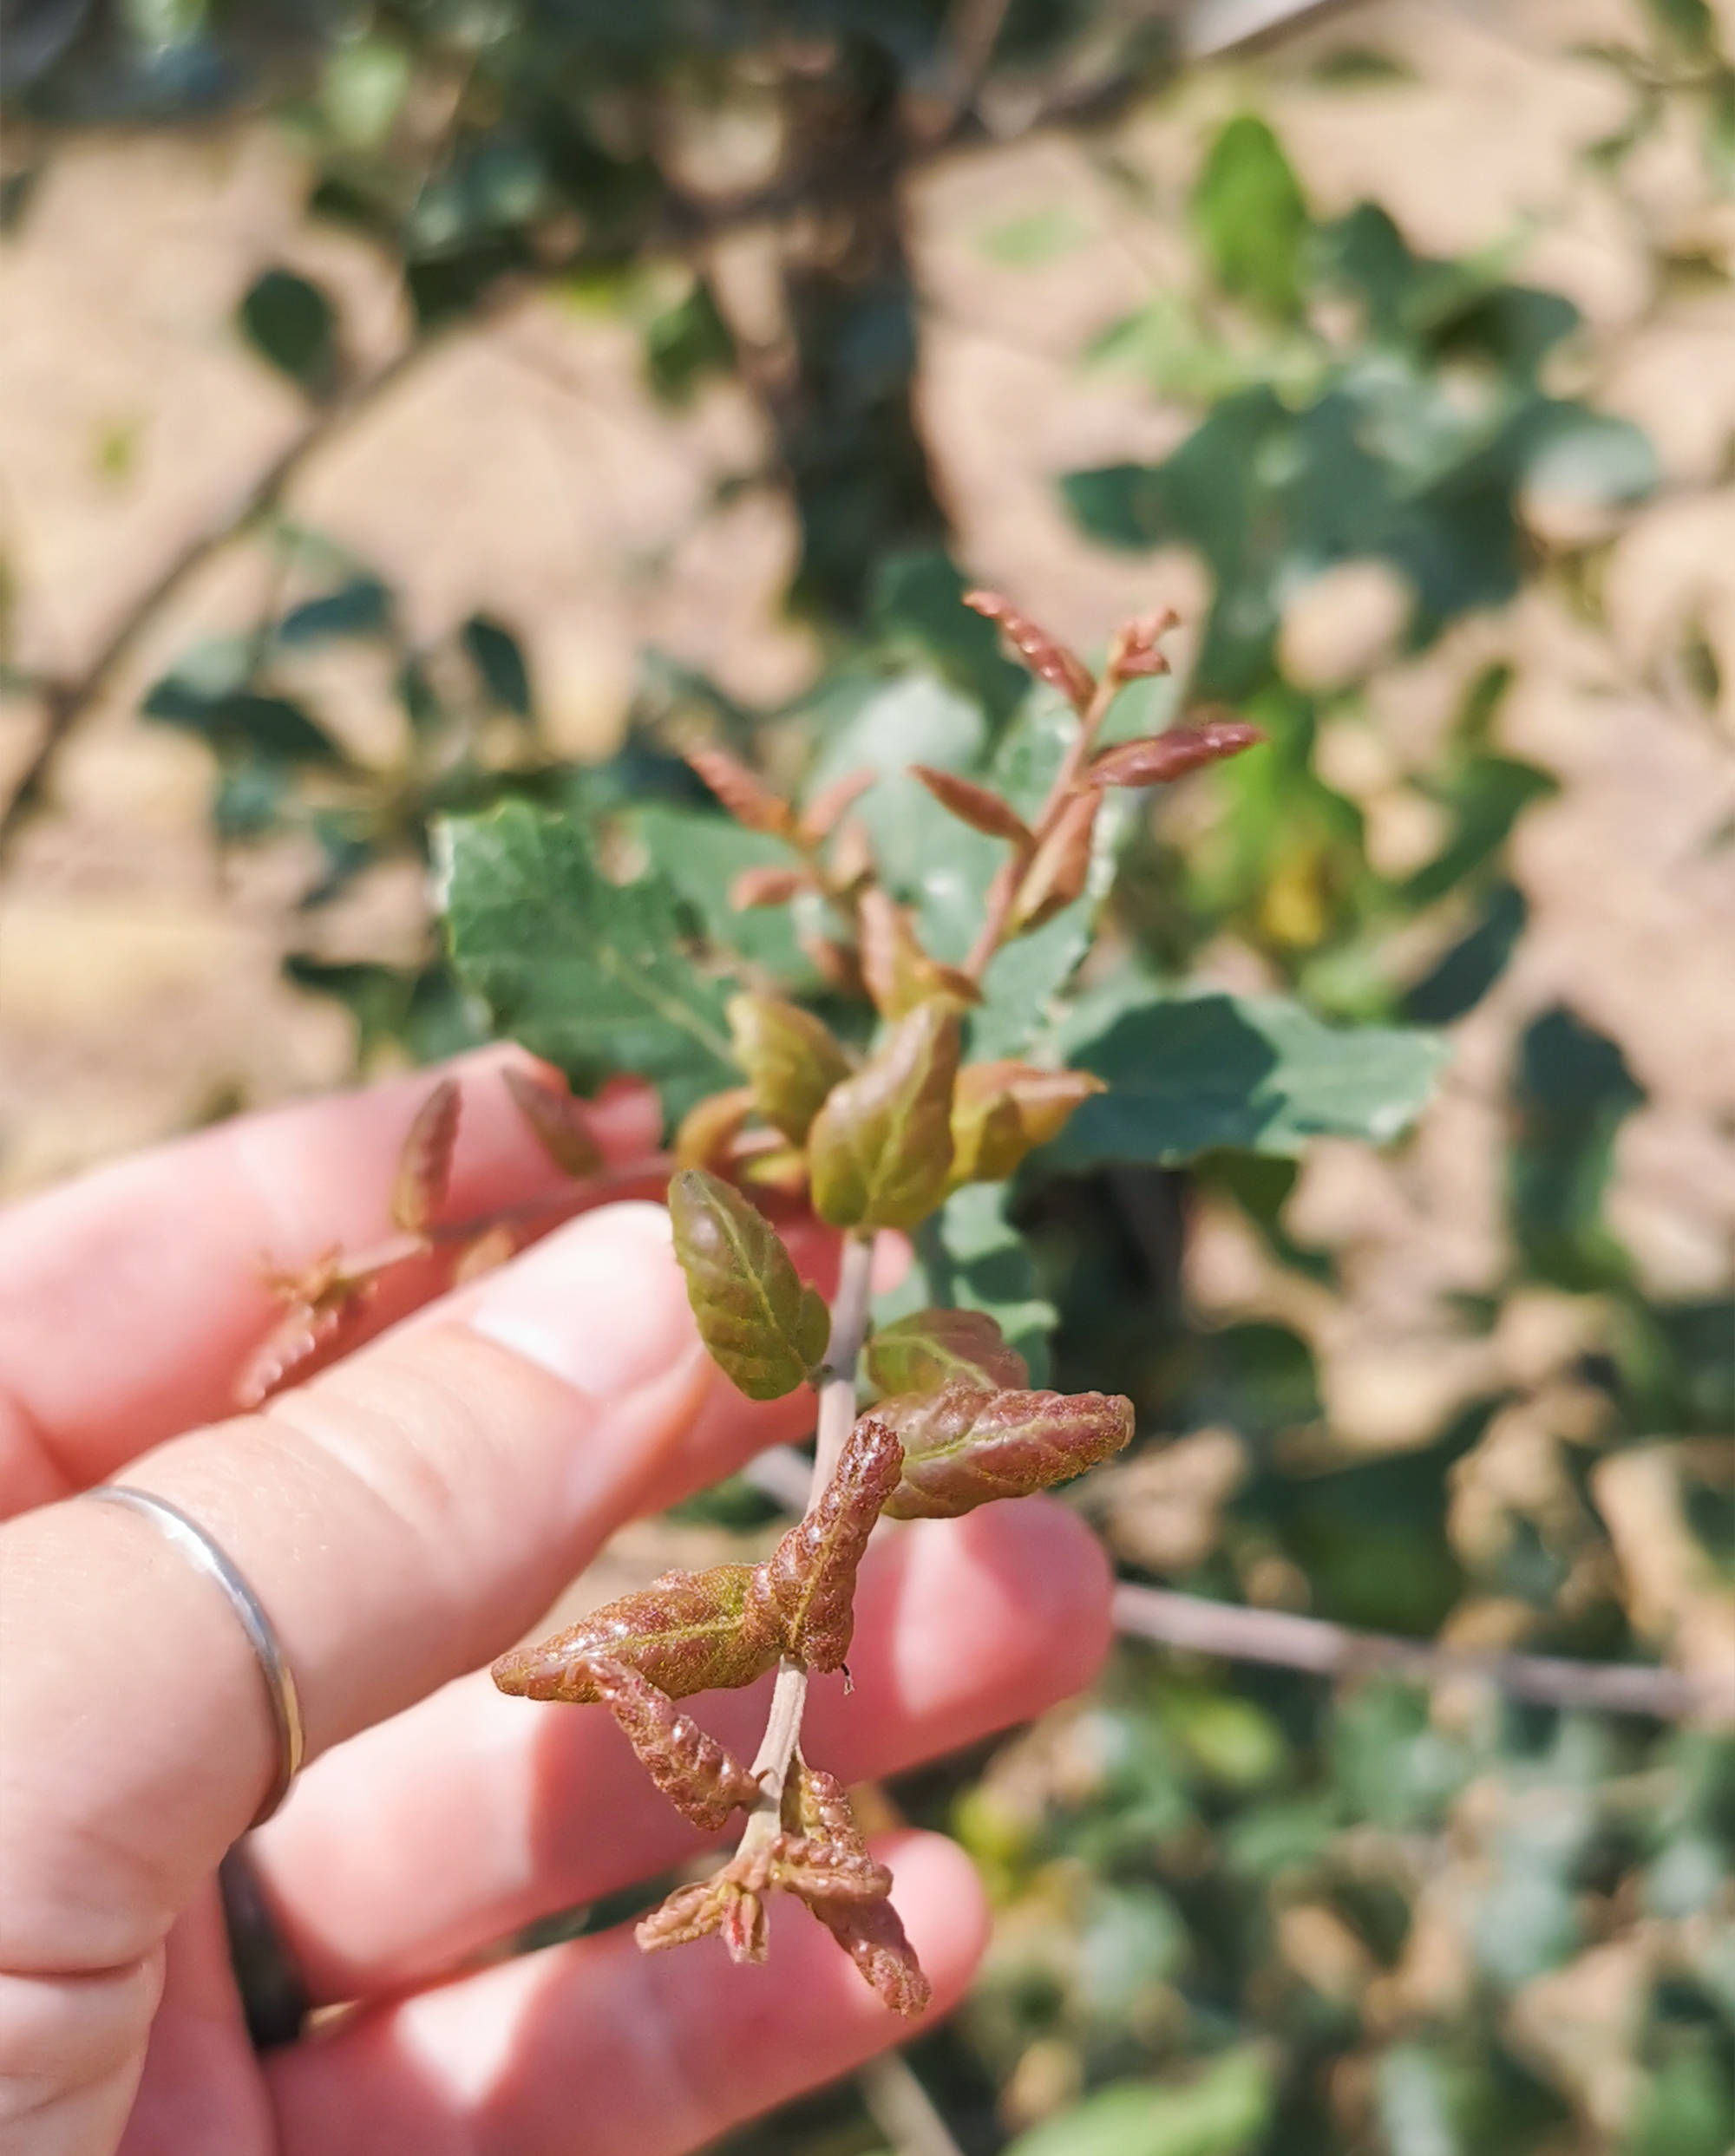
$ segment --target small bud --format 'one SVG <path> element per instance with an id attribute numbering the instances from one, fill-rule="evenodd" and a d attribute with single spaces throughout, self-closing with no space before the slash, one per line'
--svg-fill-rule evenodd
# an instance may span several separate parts
<path id="1" fill-rule="evenodd" d="M 250 1410 L 262 1404 L 347 1330 L 356 1302 L 323 1305 L 298 1302 L 285 1309 L 274 1328 L 246 1363 L 235 1384 L 235 1405 Z"/>
<path id="2" fill-rule="evenodd" d="M 923 1001 L 941 994 L 968 1003 L 979 1000 L 979 989 L 969 977 L 929 957 L 915 934 L 908 910 L 897 905 L 881 890 L 874 886 L 861 892 L 857 907 L 862 978 L 877 1008 L 887 1018 L 901 1018 Z"/>
<path id="3" fill-rule="evenodd" d="M 913 1228 L 932 1211 L 944 1192 L 953 1154 L 949 1118 L 961 1038 L 957 1007 L 948 999 L 929 999 L 900 1020 L 861 1073 L 834 1088 L 809 1129 L 809 1156 L 815 1210 L 832 1225 Z"/>
<path id="4" fill-rule="evenodd" d="M 755 1096 L 750 1086 L 720 1091 L 698 1101 L 680 1123 L 675 1136 L 674 1153 L 679 1168 L 717 1170 L 729 1164 L 734 1141 L 755 1109 Z"/>
<path id="5" fill-rule="evenodd" d="M 1082 895 L 1089 880 L 1096 810 L 1101 796 L 1090 790 L 1070 800 L 1030 864 L 1015 896 L 1007 924 L 1012 935 L 1031 932 Z"/>
<path id="6" fill-rule="evenodd" d="M 512 1258 L 517 1246 L 512 1229 L 502 1222 L 488 1228 L 462 1247 L 452 1273 L 452 1285 L 463 1285 L 497 1268 Z"/>
<path id="7" fill-rule="evenodd" d="M 1164 609 L 1154 614 L 1124 623 L 1112 641 L 1106 672 L 1116 682 L 1166 674 L 1171 670 L 1168 658 L 1157 647 L 1158 639 L 1178 624 L 1179 617 L 1172 609 Z"/>
<path id="8" fill-rule="evenodd" d="M 737 1809 L 751 1810 L 763 1794 L 757 1780 L 721 1745 L 675 1705 L 671 1698 L 641 1674 L 615 1659 L 595 1657 L 589 1663 L 590 1680 L 599 1699 L 606 1705 L 655 1785 L 691 1823 L 707 1832 L 717 1832 Z"/>
<path id="9" fill-rule="evenodd" d="M 785 1781 L 782 1801 L 782 1821 L 788 1831 L 809 1839 L 832 1843 L 842 1848 L 865 1853 L 866 1844 L 861 1833 L 848 1793 L 835 1777 L 826 1771 L 811 1767 L 797 1751 Z"/>
<path id="10" fill-rule="evenodd" d="M 972 827 L 989 836 L 1005 840 L 1025 853 L 1035 849 L 1035 836 L 1007 801 L 987 789 L 944 770 L 916 763 L 910 771 L 948 811 Z"/>
<path id="11" fill-rule="evenodd" d="M 712 746 L 689 750 L 684 759 L 738 823 L 750 829 L 787 838 L 794 830 L 794 815 L 788 803 L 768 787 L 755 773 L 729 752 Z"/>
<path id="12" fill-rule="evenodd" d="M 1074 1396 L 1044 1391 L 992 1391 L 954 1380 L 933 1395 L 881 1401 L 864 1421 L 878 1420 L 896 1432 L 905 1449 L 900 1479 L 883 1508 L 887 1518 L 953 1518 L 994 1499 L 1027 1495 L 1071 1478 L 1123 1448 L 1133 1434 L 1134 1414 L 1129 1399 L 1090 1392 Z"/>
<path id="13" fill-rule="evenodd" d="M 1108 786 L 1141 787 L 1170 782 L 1201 767 L 1239 754 L 1266 739 L 1262 731 L 1252 723 L 1233 719 L 1218 719 L 1194 727 L 1175 727 L 1155 737 L 1127 743 L 1103 752 L 1086 768 L 1082 783 L 1090 787 Z"/>
<path id="14" fill-rule="evenodd" d="M 800 836 L 808 843 L 816 845 L 828 836 L 855 801 L 876 782 L 877 774 L 870 770 L 858 770 L 831 784 L 808 803 L 800 818 Z"/>
<path id="15" fill-rule="evenodd" d="M 572 1096 L 540 1083 L 518 1068 L 508 1067 L 501 1074 L 503 1082 L 521 1117 L 551 1161 L 565 1173 L 576 1179 L 595 1174 L 604 1165 L 602 1153 L 592 1132 L 585 1112 Z"/>
<path id="16" fill-rule="evenodd" d="M 689 1299 L 706 1349 L 739 1390 L 753 1400 L 773 1400 L 796 1389 L 821 1363 L 829 1336 L 830 1320 L 824 1299 L 800 1279 L 789 1254 L 770 1223 L 741 1194 L 705 1170 L 684 1170 L 674 1176 L 668 1190 L 675 1251 L 686 1278 Z"/>
<path id="17" fill-rule="evenodd" d="M 767 865 L 745 868 L 736 876 L 730 888 L 729 903 L 732 909 L 742 911 L 786 904 L 813 885 L 810 873 L 802 869 Z"/>
<path id="18" fill-rule="evenodd" d="M 992 1391 L 1025 1387 L 1029 1373 L 1025 1359 L 1006 1343 L 996 1321 L 984 1311 L 937 1307 L 922 1310 L 876 1331 L 864 1349 L 867 1375 L 878 1393 L 888 1395 L 920 1395 L 933 1393 L 956 1381 Z"/>
<path id="19" fill-rule="evenodd" d="M 462 1102 L 459 1085 L 448 1077 L 437 1084 L 416 1114 L 402 1147 L 390 1205 L 395 1225 L 410 1233 L 422 1233 L 437 1212 L 447 1193 Z"/>
<path id="20" fill-rule="evenodd" d="M 587 1615 L 565 1630 L 536 1646 L 514 1650 L 494 1662 L 492 1675 L 498 1689 L 514 1695 L 587 1704 L 602 1697 L 593 1667 L 599 1659 L 625 1664 L 672 1698 L 748 1684 L 776 1663 L 782 1645 L 768 1610 L 758 1566 L 727 1564 L 698 1573 L 675 1571 Z"/>
<path id="21" fill-rule="evenodd" d="M 1081 713 L 1094 694 L 1096 683 L 1090 671 L 1074 654 L 1027 617 L 1018 612 L 1003 595 L 987 591 L 977 591 L 966 594 L 963 604 L 998 624 L 1032 675 L 1061 690 Z"/>
<path id="22" fill-rule="evenodd" d="M 902 1447 L 889 1428 L 868 1415 L 858 1421 L 847 1441 L 833 1477 L 808 1514 L 785 1533 L 763 1569 L 763 1593 L 782 1629 L 786 1650 L 802 1658 L 813 1670 L 829 1673 L 843 1666 L 853 1632 L 853 1600 L 858 1565 L 887 1496 L 898 1484 Z"/>
<path id="23" fill-rule="evenodd" d="M 1055 1137 L 1083 1101 L 1106 1089 L 1103 1081 L 1087 1071 L 1044 1069 L 1012 1060 L 965 1067 L 959 1073 L 954 1092 L 952 1126 L 954 1151 L 951 1182 L 997 1181 L 1009 1178 L 1030 1152 Z"/>
<path id="24" fill-rule="evenodd" d="M 811 1122 L 833 1087 L 852 1075 L 852 1062 L 823 1022 L 797 1005 L 768 996 L 744 993 L 731 999 L 727 1010 L 737 1061 L 748 1075 L 759 1114 L 798 1145 L 805 1141 Z"/>

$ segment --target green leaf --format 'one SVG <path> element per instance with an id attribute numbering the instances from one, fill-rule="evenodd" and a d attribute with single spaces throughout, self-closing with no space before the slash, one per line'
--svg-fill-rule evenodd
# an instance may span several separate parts
<path id="1" fill-rule="evenodd" d="M 1509 1161 L 1509 1203 L 1514 1234 L 1529 1269 L 1568 1290 L 1588 1291 L 1616 1284 L 1627 1277 L 1629 1261 L 1602 1221 L 1602 1205 L 1620 1125 L 1646 1099 L 1618 1045 L 1584 1023 L 1570 1009 L 1559 1005 L 1538 1016 L 1521 1042 L 1514 1090 L 1520 1130 Z"/>
<path id="2" fill-rule="evenodd" d="M 737 1058 L 751 1085 L 759 1114 L 797 1145 L 804 1143 L 814 1119 L 833 1088 L 850 1075 L 853 1066 L 826 1025 L 801 1007 L 774 997 L 749 993 L 731 999 L 728 1016 Z"/>
<path id="3" fill-rule="evenodd" d="M 1031 1383 L 1043 1385 L 1049 1371 L 1049 1340 L 1057 1314 L 1041 1290 L 1027 1242 L 1006 1216 L 1006 1186 L 975 1183 L 954 1191 L 916 1232 L 912 1268 L 898 1289 L 875 1300 L 875 1324 L 887 1326 L 927 1304 L 984 1312 L 993 1318 L 1008 1343 L 1025 1361 Z"/>
<path id="4" fill-rule="evenodd" d="M 381 634 L 390 622 L 390 598 L 385 587 L 375 578 L 360 576 L 335 591 L 295 607 L 277 624 L 274 640 L 282 647 L 298 648 L 340 638 L 362 638 Z"/>
<path id="5" fill-rule="evenodd" d="M 563 1067 L 577 1084 L 590 1087 L 619 1070 L 641 1074 L 657 1085 L 670 1118 L 677 1119 L 696 1101 L 735 1081 L 721 988 L 701 975 L 683 951 L 676 893 L 654 872 L 625 886 L 609 882 L 599 872 L 585 834 L 571 821 L 510 801 L 488 815 L 452 820 L 438 827 L 448 936 L 456 970 L 489 1004 L 498 1029 Z"/>
<path id="6" fill-rule="evenodd" d="M 812 1376 L 823 1357 L 831 1326 L 826 1304 L 815 1289 L 802 1283 L 787 1250 L 769 1222 L 739 1192 L 704 1170 L 684 1170 L 671 1179 L 668 1196 L 676 1253 L 685 1276 L 690 1303 L 708 1352 L 738 1389 L 753 1400 L 772 1400 L 790 1393 Z"/>
<path id="7" fill-rule="evenodd" d="M 896 1023 L 860 1074 L 833 1088 L 808 1134 L 814 1207 L 821 1218 L 837 1226 L 914 1228 L 933 1209 L 944 1190 L 953 1158 L 950 1116 L 961 1036 L 957 1010 L 946 998 L 920 1003 Z"/>
<path id="8" fill-rule="evenodd" d="M 731 369 L 737 358 L 734 340 L 706 279 L 697 278 L 683 298 L 656 314 L 644 329 L 644 344 L 646 372 L 655 395 L 677 407 L 689 401 L 706 375 Z"/>
<path id="9" fill-rule="evenodd" d="M 1255 115 L 1244 114 L 1230 121 L 1218 134 L 1208 153 L 1191 202 L 1194 224 L 1219 282 L 1226 291 L 1280 316 L 1297 312 L 1302 291 L 1302 256 L 1311 222 L 1299 183 L 1272 129 Z"/>
<path id="10" fill-rule="evenodd" d="M 1061 1056 L 1108 1081 L 1109 1091 L 1083 1103 L 1041 1160 L 1068 1173 L 1111 1161 L 1173 1165 L 1214 1147 L 1291 1155 L 1315 1135 L 1352 1136 L 1382 1143 L 1398 1135 L 1424 1105 L 1448 1048 L 1433 1034 L 1385 1029 L 1335 1029 L 1287 1000 L 1214 993 L 1152 996 L 1120 983 L 1077 1004 L 1057 1030 Z"/>
<path id="11" fill-rule="evenodd" d="M 141 707 L 145 715 L 205 738 L 220 754 L 247 757 L 265 763 L 342 765 L 349 761 L 341 745 L 298 704 L 285 697 L 261 694 L 246 686 L 219 687 L 229 657 L 226 647 L 213 646 L 196 650 L 150 689 Z"/>
<path id="12" fill-rule="evenodd" d="M 239 320 L 243 333 L 257 352 L 313 399 L 322 398 L 334 388 L 337 373 L 337 317 L 331 303 L 319 287 L 292 271 L 274 268 L 261 274 L 240 302 Z"/>
<path id="13" fill-rule="evenodd" d="M 527 667 L 518 639 L 501 623 L 485 615 L 475 615 L 463 624 L 461 638 L 490 702 L 520 718 L 528 718 L 532 709 L 532 691 Z"/>
<path id="14" fill-rule="evenodd" d="M 868 1382 L 881 1395 L 926 1395 L 957 1380 L 992 1390 L 1025 1388 L 1029 1374 L 1025 1360 L 1005 1341 L 996 1321 L 984 1311 L 930 1307 L 877 1329 L 865 1349 L 864 1362 Z"/>
<path id="15" fill-rule="evenodd" d="M 635 807 L 624 820 L 643 845 L 652 868 L 691 910 L 709 942 L 735 951 L 794 990 L 810 990 L 819 983 L 817 971 L 798 945 L 795 910 L 786 905 L 737 910 L 729 898 L 737 878 L 747 868 L 787 866 L 792 858 L 788 846 L 775 837 L 746 829 L 725 815 L 658 802 Z"/>
<path id="16" fill-rule="evenodd" d="M 1221 2054 L 1191 2081 L 1166 2084 L 1124 2081 L 1100 2089 L 1068 2111 L 1017 2136 L 1005 2156 L 1241 2156 L 1254 2146 L 1271 2122 L 1275 2100 L 1271 2069 L 1262 2052 L 1248 2047 Z"/>

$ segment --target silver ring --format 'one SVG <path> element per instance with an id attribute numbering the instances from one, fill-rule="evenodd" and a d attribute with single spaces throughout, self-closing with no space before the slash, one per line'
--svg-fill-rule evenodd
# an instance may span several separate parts
<path id="1" fill-rule="evenodd" d="M 126 1506 L 149 1519 L 167 1540 L 199 1570 L 212 1578 L 224 1591 L 252 1645 L 260 1669 L 278 1738 L 278 1762 L 275 1778 L 251 1825 L 257 1827 L 278 1810 L 304 1759 L 305 1735 L 297 1684 L 276 1631 L 246 1580 L 219 1545 L 197 1523 L 168 1500 L 125 1486 L 102 1485 L 86 1490 L 85 1496 Z"/>

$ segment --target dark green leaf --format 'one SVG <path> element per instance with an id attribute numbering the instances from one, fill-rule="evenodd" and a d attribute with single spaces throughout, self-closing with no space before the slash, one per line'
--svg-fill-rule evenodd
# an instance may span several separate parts
<path id="1" fill-rule="evenodd" d="M 313 398 L 324 397 L 335 387 L 337 372 L 337 317 L 331 302 L 318 286 L 292 271 L 274 268 L 261 274 L 240 303 L 239 319 L 247 339 L 259 355 Z"/>
<path id="2" fill-rule="evenodd" d="M 688 401 L 706 375 L 731 369 L 736 357 L 734 340 L 706 280 L 698 277 L 683 299 L 655 316 L 644 330 L 646 371 L 655 394 L 668 402 L 678 405 Z"/>
<path id="3" fill-rule="evenodd" d="M 335 591 L 306 602 L 291 610 L 276 626 L 275 639 L 282 646 L 298 648 L 338 638 L 372 637 L 383 631 L 390 623 L 391 605 L 390 593 L 376 578 L 359 577 Z"/>
<path id="4" fill-rule="evenodd" d="M 1588 1291 L 1626 1278 L 1628 1262 L 1602 1222 L 1602 1204 L 1619 1127 L 1645 1098 L 1617 1044 L 1593 1030 L 1563 1006 L 1538 1016 L 1522 1038 L 1514 1090 L 1520 1122 L 1519 1140 L 1509 1159 L 1509 1192 L 1514 1231 L 1532 1271 L 1567 1289 Z"/>
<path id="5" fill-rule="evenodd" d="M 461 634 L 463 645 L 480 678 L 486 695 L 494 704 L 520 718 L 528 718 L 533 706 L 528 670 L 518 639 L 501 623 L 482 614 L 467 619 Z"/>
<path id="6" fill-rule="evenodd" d="M 562 1066 L 578 1084 L 593 1085 L 617 1070 L 637 1072 L 657 1084 L 670 1117 L 677 1118 L 697 1100 L 735 1081 L 720 987 L 701 976 L 684 951 L 675 892 L 654 872 L 626 886 L 610 883 L 599 872 L 585 834 L 572 822 L 510 802 L 486 817 L 455 819 L 442 827 L 448 927 L 455 968 L 488 1003 L 499 1029 Z"/>

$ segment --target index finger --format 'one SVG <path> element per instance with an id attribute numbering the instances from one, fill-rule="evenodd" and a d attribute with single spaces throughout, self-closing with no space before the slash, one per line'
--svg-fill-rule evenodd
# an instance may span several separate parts
<path id="1" fill-rule="evenodd" d="M 390 1196 L 399 1148 L 416 1112 L 442 1074 L 438 1068 L 369 1088 L 240 1118 L 97 1171 L 0 1215 L 0 1518 L 89 1486 L 172 1434 L 232 1412 L 237 1376 L 278 1316 L 266 1266 L 304 1267 L 335 1245 L 363 1250 L 390 1232 Z M 462 1104 L 447 1218 L 463 1219 L 569 1190 L 578 1210 L 586 1189 L 562 1176 L 527 1128 L 500 1078 L 508 1066 L 547 1076 L 523 1050 L 500 1046 L 442 1067 L 461 1082 Z M 655 1098 L 641 1085 L 608 1088 L 587 1113 L 605 1160 L 616 1166 L 652 1153 L 659 1123 Z M 350 1336 L 353 1345 L 441 1290 L 451 1270 L 448 1259 L 399 1266 Z"/>

